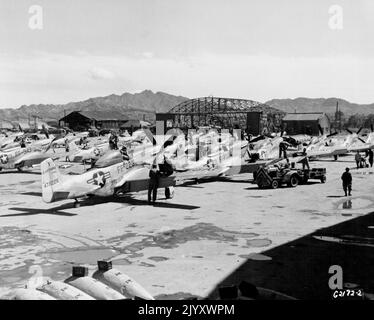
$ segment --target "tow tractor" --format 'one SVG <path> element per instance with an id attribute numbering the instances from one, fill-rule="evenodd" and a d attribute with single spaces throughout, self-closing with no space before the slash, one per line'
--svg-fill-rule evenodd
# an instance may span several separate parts
<path id="1" fill-rule="evenodd" d="M 271 166 L 261 167 L 252 175 L 254 176 L 253 183 L 257 184 L 259 188 L 271 188 L 275 189 L 279 187 L 284 184 L 290 187 L 295 187 L 299 184 L 305 184 L 311 179 L 320 180 L 322 184 L 326 182 L 326 168 L 297 169 L 293 167 L 289 168 L 285 167 L 281 167 L 276 165 L 269 165 Z"/>

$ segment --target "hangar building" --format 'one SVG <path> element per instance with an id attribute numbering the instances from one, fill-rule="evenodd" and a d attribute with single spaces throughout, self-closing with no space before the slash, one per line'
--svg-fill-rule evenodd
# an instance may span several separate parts
<path id="1" fill-rule="evenodd" d="M 73 130 L 77 130 L 93 128 L 102 129 L 118 129 L 128 121 L 129 119 L 120 112 L 112 111 L 74 111 L 59 120 L 59 126 L 63 127 L 66 126 Z"/>
<path id="2" fill-rule="evenodd" d="M 325 113 L 289 113 L 282 119 L 282 123 L 283 131 L 290 135 L 300 134 L 317 135 L 330 134 L 330 121 L 328 117 Z"/>
<path id="3" fill-rule="evenodd" d="M 255 135 L 277 131 L 279 131 L 281 126 L 281 120 L 285 113 L 279 110 L 262 103 L 250 100 L 213 97 L 203 97 L 185 101 L 172 108 L 168 113 L 156 113 L 156 121 L 164 121 L 165 131 L 172 128 L 179 128 L 183 130 L 194 129 L 207 126 L 225 129 L 240 129 L 249 134 Z"/>

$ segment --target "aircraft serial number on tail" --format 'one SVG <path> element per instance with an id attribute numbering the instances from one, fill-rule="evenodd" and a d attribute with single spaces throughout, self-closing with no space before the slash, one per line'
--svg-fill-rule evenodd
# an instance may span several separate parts
<path id="1" fill-rule="evenodd" d="M 55 180 L 52 180 L 44 184 L 44 188 L 48 188 L 46 187 L 52 186 L 58 183 L 60 181 L 57 179 L 53 179 Z"/>
<path id="2" fill-rule="evenodd" d="M 117 167 L 117 172 L 120 173 L 124 171 L 125 170 L 127 170 L 135 165 L 134 161 L 132 160 L 128 161 L 126 161 L 122 163 L 122 164 Z"/>

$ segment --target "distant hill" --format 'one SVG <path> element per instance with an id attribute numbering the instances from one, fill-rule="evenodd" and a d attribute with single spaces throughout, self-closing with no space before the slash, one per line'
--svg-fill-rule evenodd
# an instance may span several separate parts
<path id="1" fill-rule="evenodd" d="M 356 114 L 362 114 L 366 115 L 370 114 L 374 114 L 374 104 L 360 104 L 352 103 L 343 99 L 335 98 L 307 98 L 302 97 L 294 99 L 273 99 L 266 102 L 265 103 L 272 107 L 279 109 L 288 113 L 293 113 L 296 111 L 297 113 L 308 112 L 324 112 L 330 114 L 334 114 L 336 110 L 336 103 L 338 100 L 339 106 L 339 110 L 343 112 L 345 116 Z"/>
<path id="2" fill-rule="evenodd" d="M 16 109 L 0 109 L 0 119 L 13 121 L 14 120 L 28 119 L 29 117 L 36 116 L 40 117 L 45 121 L 57 120 L 63 117 L 65 112 L 67 114 L 73 111 L 87 111 L 118 112 L 126 116 L 131 119 L 141 119 L 145 113 L 147 119 L 154 118 L 155 112 L 166 112 L 176 105 L 188 99 L 184 97 L 171 95 L 163 92 L 158 92 L 154 93 L 148 89 L 139 93 L 132 94 L 130 93 L 125 93 L 121 95 L 117 95 L 113 94 L 108 96 L 92 98 L 78 102 L 72 102 L 65 104 L 40 104 L 24 105 Z"/>
<path id="3" fill-rule="evenodd" d="M 73 111 L 90 111 L 113 112 L 122 114 L 128 118 L 133 119 L 143 119 L 144 115 L 147 121 L 155 119 L 155 112 L 167 112 L 173 107 L 182 102 L 188 100 L 186 97 L 173 95 L 162 92 L 153 92 L 149 90 L 145 90 L 141 92 L 133 94 L 129 93 L 124 93 L 120 95 L 113 94 L 108 96 L 91 98 L 83 101 L 76 102 L 72 102 L 65 104 L 40 104 L 24 105 L 16 109 L 0 109 L 0 120 L 26 120 L 34 116 L 38 116 L 45 121 L 54 121 Z M 307 98 L 301 97 L 294 99 L 273 99 L 264 103 L 269 106 L 283 111 L 288 113 L 299 112 L 324 112 L 330 114 L 334 114 L 336 109 L 336 102 L 339 101 L 339 109 L 347 116 L 355 114 L 364 114 L 362 115 L 374 114 L 374 104 L 358 104 L 337 98 Z"/>

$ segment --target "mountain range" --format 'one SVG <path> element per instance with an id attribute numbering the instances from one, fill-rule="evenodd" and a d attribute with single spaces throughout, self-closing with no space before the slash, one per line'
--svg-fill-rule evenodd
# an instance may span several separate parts
<path id="1" fill-rule="evenodd" d="M 266 102 L 265 103 L 274 108 L 290 113 L 323 112 L 329 114 L 335 114 L 336 110 L 336 105 L 338 101 L 339 110 L 346 116 L 349 116 L 355 114 L 362 114 L 366 115 L 370 114 L 374 114 L 374 103 L 370 104 L 360 104 L 352 103 L 346 100 L 338 98 L 310 98 L 301 97 L 294 99 L 273 99 Z"/>
<path id="2" fill-rule="evenodd" d="M 130 119 L 143 119 L 145 114 L 147 120 L 154 120 L 156 112 L 166 112 L 176 105 L 189 99 L 185 97 L 172 95 L 162 92 L 153 92 L 149 90 L 145 90 L 139 93 L 125 93 L 120 95 L 113 94 L 108 96 L 91 98 L 83 101 L 76 102 L 72 102 L 65 104 L 40 104 L 24 105 L 16 109 L 7 108 L 5 109 L 0 109 L 0 120 L 24 120 L 35 117 L 48 121 L 61 119 L 64 115 L 74 111 L 100 111 L 102 115 L 104 112 L 122 114 Z"/>
<path id="3" fill-rule="evenodd" d="M 24 105 L 16 109 L 0 109 L 0 120 L 11 120 L 9 121 L 30 119 L 37 117 L 46 121 L 54 121 L 73 111 L 91 111 L 110 112 L 120 113 L 130 119 L 144 119 L 150 121 L 155 120 L 155 112 L 166 112 L 176 105 L 188 99 L 187 97 L 177 96 L 162 92 L 153 92 L 149 90 L 145 90 L 139 93 L 125 93 L 121 95 L 114 94 L 102 97 L 97 97 L 77 102 L 72 102 L 65 104 L 40 104 Z M 334 115 L 336 108 L 337 101 L 340 109 L 346 117 L 353 114 L 362 114 L 367 115 L 371 113 L 374 114 L 374 104 L 357 104 L 338 98 L 307 98 L 301 97 L 294 99 L 274 99 L 264 102 L 270 106 L 288 113 L 301 112 L 323 112 Z"/>

